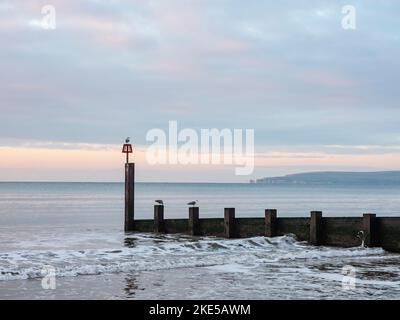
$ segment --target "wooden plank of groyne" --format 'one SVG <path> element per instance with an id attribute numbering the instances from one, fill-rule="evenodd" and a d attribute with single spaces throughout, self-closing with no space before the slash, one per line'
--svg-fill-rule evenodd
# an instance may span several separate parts
<path id="1" fill-rule="evenodd" d="M 201 218 L 203 219 L 199 219 L 199 235 L 204 236 L 214 236 L 223 237 L 224 235 L 224 219 L 222 218 Z"/>
<path id="2" fill-rule="evenodd" d="M 159 233 L 164 232 L 164 206 L 162 205 L 154 205 L 154 232 Z"/>
<path id="3" fill-rule="evenodd" d="M 383 249 L 394 252 L 400 252 L 400 217 L 375 217 L 376 235 L 376 244 L 382 247 Z"/>
<path id="4" fill-rule="evenodd" d="M 189 207 L 189 215 L 188 228 L 188 232 L 190 235 L 195 236 L 200 235 L 200 231 L 199 216 L 199 207 Z"/>
<path id="5" fill-rule="evenodd" d="M 235 221 L 235 236 L 239 237 L 240 238 L 245 238 L 259 236 L 264 236 L 265 232 L 265 219 L 261 217 L 259 218 L 236 218 Z"/>
<path id="6" fill-rule="evenodd" d="M 234 238 L 235 236 L 235 208 L 225 208 L 224 211 L 224 234 L 226 238 Z"/>
<path id="7" fill-rule="evenodd" d="M 275 237 L 277 232 L 277 224 L 276 226 L 277 219 L 277 210 L 275 209 L 266 209 L 265 212 L 265 236 L 268 237 Z"/>
<path id="8" fill-rule="evenodd" d="M 322 233 L 322 211 L 311 211 L 310 224 L 310 244 L 315 245 L 321 245 L 322 243 L 321 239 Z"/>
<path id="9" fill-rule="evenodd" d="M 125 166 L 125 212 L 124 231 L 130 231 L 134 230 L 134 191 L 135 169 L 135 163 L 126 163 Z"/>
<path id="10" fill-rule="evenodd" d="M 144 220 L 135 220 L 135 231 L 142 232 L 153 232 L 154 230 L 154 220 L 152 219 L 148 219 Z"/>
<path id="11" fill-rule="evenodd" d="M 323 223 L 323 227 L 322 244 L 330 246 L 353 247 L 361 245 L 361 239 L 357 237 L 359 231 L 363 230 L 362 217 L 322 217 Z"/>
<path id="12" fill-rule="evenodd" d="M 187 233 L 188 221 L 188 219 L 164 219 L 164 227 L 163 232 L 168 233 Z"/>
<path id="13" fill-rule="evenodd" d="M 365 242 L 364 242 L 367 247 L 372 247 L 376 246 L 377 241 L 376 236 L 376 224 L 375 226 L 376 218 L 376 214 L 366 213 L 367 214 L 363 214 L 363 229 L 365 237 Z"/>
<path id="14" fill-rule="evenodd" d="M 281 236 L 289 234 L 294 234 L 298 240 L 303 241 L 309 241 L 310 235 L 310 218 L 302 217 L 286 217 L 282 218 L 277 218 L 276 223 L 277 232 L 276 230 L 276 236 Z"/>

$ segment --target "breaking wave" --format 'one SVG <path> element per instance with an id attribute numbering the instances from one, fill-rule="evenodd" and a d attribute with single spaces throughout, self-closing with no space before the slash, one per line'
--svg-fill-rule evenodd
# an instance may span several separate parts
<path id="1" fill-rule="evenodd" d="M 57 277 L 72 277 L 82 275 L 95 275 L 107 273 L 135 272 L 168 269 L 203 267 L 213 267 L 217 270 L 229 272 L 229 265 L 241 265 L 240 272 L 250 272 L 267 264 L 274 264 L 285 267 L 294 262 L 306 264 L 311 261 L 323 259 L 369 257 L 383 259 L 387 258 L 383 249 L 373 248 L 369 249 L 361 248 L 351 248 L 347 249 L 310 246 L 303 242 L 296 241 L 295 237 L 290 235 L 272 238 L 258 237 L 243 239 L 193 238 L 182 235 L 164 235 L 134 234 L 124 238 L 122 245 L 111 248 L 102 248 L 75 250 L 57 249 L 47 250 L 19 250 L 0 253 L 0 281 L 43 278 L 43 270 L 47 265 L 55 268 Z"/>

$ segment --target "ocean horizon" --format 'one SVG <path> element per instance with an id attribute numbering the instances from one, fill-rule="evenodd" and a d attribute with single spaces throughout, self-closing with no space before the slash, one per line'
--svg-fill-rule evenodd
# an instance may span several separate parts
<path id="1" fill-rule="evenodd" d="M 228 183 L 190 183 L 168 182 L 137 182 L 135 189 L 135 218 L 140 219 L 153 218 L 153 207 L 155 199 L 164 199 L 166 217 L 177 218 L 187 218 L 187 201 L 199 200 L 200 215 L 206 217 L 222 217 L 224 207 L 235 207 L 238 216 L 263 216 L 264 209 L 271 208 L 277 209 L 280 216 L 308 216 L 310 211 L 317 210 L 323 211 L 326 216 L 359 216 L 366 212 L 392 216 L 400 213 L 400 185 L 348 184 L 321 185 L 291 184 L 276 185 L 270 184 Z M 54 217 L 61 217 L 65 213 L 70 218 L 71 211 L 76 212 L 76 219 L 95 214 L 100 218 L 116 225 L 122 225 L 124 186 L 124 182 L 0 182 L 0 218 L 11 214 L 9 223 L 13 223 L 13 214 L 16 220 L 22 217 L 27 218 L 31 215 L 47 215 Z M 8 225 L 5 220 L 2 225 Z"/>

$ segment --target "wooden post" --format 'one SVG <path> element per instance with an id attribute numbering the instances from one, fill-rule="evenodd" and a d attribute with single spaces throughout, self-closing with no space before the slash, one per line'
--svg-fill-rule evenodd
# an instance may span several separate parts
<path id="1" fill-rule="evenodd" d="M 135 163 L 126 163 L 125 166 L 125 212 L 124 231 L 130 231 L 134 230 L 134 196 L 135 174 Z"/>
<path id="2" fill-rule="evenodd" d="M 265 236 L 268 237 L 275 237 L 277 232 L 276 219 L 277 221 L 277 210 L 275 209 L 266 209 L 265 212 Z"/>
<path id="3" fill-rule="evenodd" d="M 376 222 L 375 217 L 376 219 L 376 214 L 366 213 L 367 214 L 363 214 L 363 228 L 365 239 L 365 240 L 364 244 L 368 247 L 372 247 L 377 245 L 376 232 L 376 228 L 375 224 Z"/>
<path id="4" fill-rule="evenodd" d="M 310 244 L 313 245 L 320 245 L 322 242 L 322 211 L 313 211 L 311 212 L 310 223 Z"/>
<path id="5" fill-rule="evenodd" d="M 165 232 L 164 231 L 164 206 L 162 205 L 154 205 L 154 232 L 159 233 Z"/>
<path id="6" fill-rule="evenodd" d="M 225 208 L 224 211 L 224 233 L 226 238 L 233 238 L 235 235 L 235 208 Z"/>
<path id="7" fill-rule="evenodd" d="M 188 230 L 190 235 L 195 236 L 200 234 L 199 225 L 199 207 L 189 207 L 189 230 Z"/>

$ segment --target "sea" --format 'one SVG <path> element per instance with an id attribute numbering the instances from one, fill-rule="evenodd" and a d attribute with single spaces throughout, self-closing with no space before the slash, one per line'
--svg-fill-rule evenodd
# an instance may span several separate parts
<path id="1" fill-rule="evenodd" d="M 271 238 L 226 239 L 215 237 L 191 237 L 183 234 L 167 235 L 144 233 L 124 233 L 123 228 L 123 197 L 124 185 L 120 183 L 70 183 L 0 182 L 0 299 L 237 299 L 374 299 L 400 299 L 400 255 L 387 252 L 380 248 L 355 247 L 351 248 L 314 247 L 297 240 L 294 235 Z M 165 218 L 187 218 L 187 202 L 197 200 L 201 217 L 223 217 L 223 207 L 236 207 L 236 217 L 262 217 L 266 208 L 278 209 L 278 216 L 307 217 L 310 211 L 319 210 L 326 216 L 360 216 L 364 213 L 375 213 L 379 216 L 400 216 L 400 186 L 348 185 L 294 185 L 198 183 L 136 183 L 135 219 L 152 219 L 154 199 L 162 199 L 165 204 Z"/>

